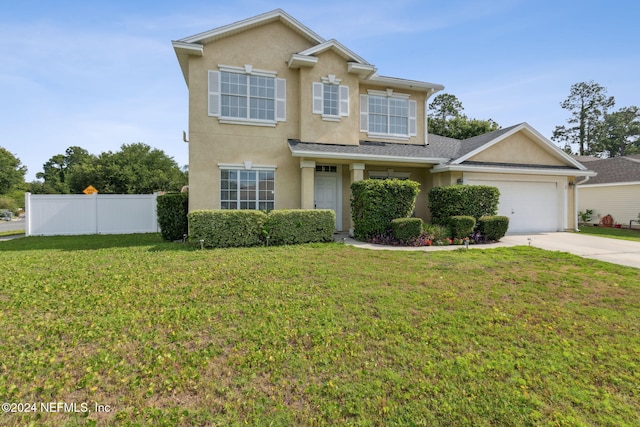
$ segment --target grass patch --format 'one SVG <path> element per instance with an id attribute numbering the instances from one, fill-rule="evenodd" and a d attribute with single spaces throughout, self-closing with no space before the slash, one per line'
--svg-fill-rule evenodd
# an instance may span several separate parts
<path id="1" fill-rule="evenodd" d="M 9 236 L 25 234 L 25 230 L 7 230 L 5 231 L 0 231 L 0 237 L 5 236 Z"/>
<path id="2" fill-rule="evenodd" d="M 603 227 L 584 226 L 580 228 L 580 232 L 584 234 L 596 235 L 599 236 L 624 240 L 627 240 L 640 242 L 640 230 L 619 228 Z"/>
<path id="3" fill-rule="evenodd" d="M 334 243 L 264 248 L 197 250 L 190 246 L 163 242 L 158 234 L 122 236 L 30 237 L 0 243 L 0 303 L 0 394 L 5 402 L 87 402 L 89 412 L 0 414 L 2 425 L 222 425 L 343 425 L 512 426 L 635 425 L 640 417 L 640 270 L 529 247 L 428 252 L 370 251 Z M 94 412 L 95 404 L 110 406 L 111 412 Z"/>

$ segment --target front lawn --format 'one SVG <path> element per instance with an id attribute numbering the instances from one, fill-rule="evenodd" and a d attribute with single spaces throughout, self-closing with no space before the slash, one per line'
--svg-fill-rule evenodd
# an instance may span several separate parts
<path id="1" fill-rule="evenodd" d="M 640 416 L 640 270 L 527 247 L 428 252 L 371 251 L 338 244 L 318 244 L 284 247 L 204 250 L 163 242 L 158 235 L 30 237 L 0 243 L 0 356 L 0 395 L 10 410 L 22 408 L 23 412 L 0 414 L 0 425 L 255 425 L 583 426 L 588 425 L 633 426 Z M 62 402 L 62 411 L 44 412 L 40 403 Z M 24 403 L 37 403 L 36 412 L 24 413 Z"/>
<path id="2" fill-rule="evenodd" d="M 599 236 L 619 239 L 623 240 L 627 240 L 636 241 L 640 242 L 640 230 L 634 229 L 615 228 L 609 227 L 597 227 L 585 225 L 585 226 L 580 227 L 580 232 L 584 234 L 598 235 Z"/>

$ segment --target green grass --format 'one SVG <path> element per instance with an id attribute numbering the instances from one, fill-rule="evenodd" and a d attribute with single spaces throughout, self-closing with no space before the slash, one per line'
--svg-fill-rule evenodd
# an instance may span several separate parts
<path id="1" fill-rule="evenodd" d="M 11 236 L 16 235 L 25 234 L 25 230 L 7 230 L 5 231 L 0 231 L 0 236 Z"/>
<path id="2" fill-rule="evenodd" d="M 30 237 L 0 243 L 0 355 L 0 395 L 3 402 L 58 402 L 88 404 L 89 412 L 0 414 L 0 425 L 121 425 L 188 426 L 195 425 L 520 426 L 634 426 L 640 417 L 640 270 L 527 247 L 429 252 L 369 251 L 339 244 L 199 251 L 187 245 L 163 243 L 157 234 L 128 236 Z M 94 412 L 95 403 L 110 406 L 111 412 Z"/>
<path id="3" fill-rule="evenodd" d="M 581 233 L 593 235 L 624 240 L 636 241 L 640 242 L 640 230 L 632 229 L 615 228 L 607 227 L 602 227 L 584 226 L 580 228 Z"/>

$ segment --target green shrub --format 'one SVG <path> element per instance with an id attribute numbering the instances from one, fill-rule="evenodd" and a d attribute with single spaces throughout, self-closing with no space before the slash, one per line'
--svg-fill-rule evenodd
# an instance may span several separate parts
<path id="1" fill-rule="evenodd" d="M 463 215 L 473 217 L 477 220 L 483 216 L 489 216 L 497 214 L 499 198 L 499 191 L 496 187 L 488 186 L 462 185 L 452 185 L 454 186 L 435 187 L 429 191 L 429 206 L 432 218 L 432 223 L 446 225 L 450 217 Z"/>
<path id="2" fill-rule="evenodd" d="M 253 210 L 195 210 L 188 214 L 190 240 L 197 242 L 203 239 L 205 247 L 240 247 L 261 245 L 263 228 L 268 215 L 261 211 Z"/>
<path id="3" fill-rule="evenodd" d="M 406 243 L 419 238 L 423 230 L 423 221 L 419 218 L 398 218 L 391 221 L 393 235 L 399 242 Z"/>
<path id="4" fill-rule="evenodd" d="M 352 194 L 351 203 L 354 226 L 354 236 L 358 239 L 363 240 L 373 237 L 391 233 L 391 220 L 398 218 L 405 218 L 410 216 L 414 210 L 416 197 L 419 192 L 419 183 L 413 181 L 396 179 L 374 180 L 355 181 L 351 186 Z"/>
<path id="5" fill-rule="evenodd" d="M 476 221 L 474 217 L 470 216 L 453 216 L 449 218 L 448 223 L 452 238 L 462 238 L 469 237 L 472 233 L 476 225 Z"/>
<path id="6" fill-rule="evenodd" d="M 505 216 L 484 216 L 479 219 L 477 225 L 478 225 L 477 229 L 486 240 L 493 241 L 499 241 L 507 232 L 509 224 L 509 218 Z"/>
<path id="7" fill-rule="evenodd" d="M 423 234 L 429 239 L 433 241 L 439 241 L 451 236 L 448 227 L 436 224 L 423 224 Z"/>
<path id="8" fill-rule="evenodd" d="M 17 211 L 17 205 L 13 199 L 7 196 L 0 196 L 0 210 L 9 210 L 16 214 Z"/>
<path id="9" fill-rule="evenodd" d="M 188 221 L 187 217 L 188 211 L 188 193 L 170 193 L 157 197 L 157 215 L 162 237 L 166 240 L 171 241 L 181 239 L 184 235 L 188 233 Z"/>
<path id="10" fill-rule="evenodd" d="M 264 227 L 268 234 L 269 238 L 269 244 L 277 245 L 288 244 L 295 244 L 313 242 L 328 242 L 333 240 L 333 234 L 335 230 L 335 214 L 333 210 L 276 210 L 269 212 Z"/>

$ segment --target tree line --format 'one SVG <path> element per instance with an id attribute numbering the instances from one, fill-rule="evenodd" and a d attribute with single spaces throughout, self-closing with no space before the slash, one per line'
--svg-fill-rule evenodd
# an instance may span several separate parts
<path id="1" fill-rule="evenodd" d="M 188 182 L 188 168 L 180 168 L 176 162 L 162 151 L 143 143 L 123 144 L 118 152 L 107 151 L 95 156 L 80 146 L 72 146 L 66 149 L 64 153 L 52 156 L 43 166 L 43 170 L 36 174 L 37 180 L 28 183 L 24 180 L 27 169 L 18 158 L 0 146 L 0 209 L 13 209 L 23 206 L 24 195 L 27 191 L 36 194 L 78 194 L 91 185 L 104 194 L 148 194 L 158 191 L 180 191 Z"/>
<path id="2" fill-rule="evenodd" d="M 640 153 L 640 109 L 636 106 L 623 107 L 616 111 L 609 112 L 615 105 L 615 97 L 607 95 L 607 89 L 594 81 L 576 83 L 571 86 L 569 96 L 559 105 L 570 113 L 567 124 L 556 126 L 551 139 L 562 147 L 567 153 L 586 156 L 607 157 L 622 156 Z M 471 119 L 464 114 L 462 104 L 455 95 L 444 93 L 435 97 L 428 109 L 428 125 L 430 133 L 462 140 L 500 129 L 500 125 L 492 120 Z"/>

